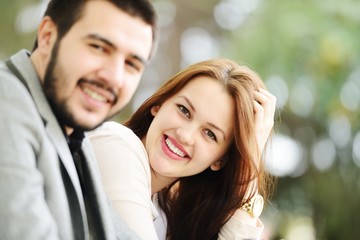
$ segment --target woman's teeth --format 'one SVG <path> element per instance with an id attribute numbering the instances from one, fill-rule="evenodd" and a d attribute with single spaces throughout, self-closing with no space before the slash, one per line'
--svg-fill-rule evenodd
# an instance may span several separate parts
<path id="1" fill-rule="evenodd" d="M 166 138 L 165 142 L 166 144 L 172 152 L 173 152 L 177 155 L 181 157 L 185 157 L 187 155 L 179 149 L 174 145 L 172 143 L 169 139 L 170 138 Z"/>

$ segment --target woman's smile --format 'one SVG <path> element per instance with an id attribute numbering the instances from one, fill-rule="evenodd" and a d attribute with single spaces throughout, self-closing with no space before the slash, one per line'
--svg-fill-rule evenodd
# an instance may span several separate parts
<path id="1" fill-rule="evenodd" d="M 175 160 L 189 160 L 189 156 L 186 152 L 186 151 L 181 145 L 176 142 L 176 140 L 166 135 L 163 135 L 162 148 L 162 149 L 167 156 Z"/>

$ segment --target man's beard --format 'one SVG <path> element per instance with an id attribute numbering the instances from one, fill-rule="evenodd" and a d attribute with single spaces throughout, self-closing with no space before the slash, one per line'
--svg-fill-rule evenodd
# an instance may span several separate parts
<path id="1" fill-rule="evenodd" d="M 91 127 L 87 126 L 79 123 L 70 109 L 71 109 L 66 100 L 60 101 L 58 97 L 58 90 L 57 85 L 62 84 L 61 81 L 63 79 L 59 79 L 59 73 L 61 72 L 56 72 L 57 68 L 58 61 L 57 60 L 59 48 L 59 40 L 57 40 L 54 45 L 52 50 L 51 57 L 46 70 L 44 78 L 43 90 L 53 112 L 62 128 L 67 127 L 84 131 L 92 130 L 101 124 L 101 121 L 97 126 Z"/>

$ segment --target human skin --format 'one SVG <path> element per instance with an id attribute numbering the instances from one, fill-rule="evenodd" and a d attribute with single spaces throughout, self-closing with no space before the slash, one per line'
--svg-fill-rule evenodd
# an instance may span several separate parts
<path id="1" fill-rule="evenodd" d="M 64 123 L 67 134 L 72 133 L 74 126 L 86 130 L 93 129 L 105 120 L 120 111 L 130 100 L 136 90 L 150 54 L 152 46 L 152 28 L 140 19 L 129 15 L 106 1 L 90 1 L 86 3 L 82 17 L 75 23 L 62 39 L 58 39 L 56 25 L 49 17 L 45 17 L 41 22 L 38 33 L 38 48 L 31 54 L 31 59 L 38 73 L 46 94 L 57 114 Z"/>
<path id="2" fill-rule="evenodd" d="M 221 157 L 226 151 L 233 140 L 234 109 L 234 101 L 219 82 L 209 77 L 204 76 L 200 76 L 189 82 L 186 86 L 173 96 L 165 101 L 161 106 L 156 106 L 151 109 L 154 118 L 150 126 L 146 137 L 142 140 L 147 151 L 152 172 L 152 192 L 156 192 L 175 180 L 180 177 L 194 175 L 201 172 L 210 166 L 215 171 L 221 169 Z"/>

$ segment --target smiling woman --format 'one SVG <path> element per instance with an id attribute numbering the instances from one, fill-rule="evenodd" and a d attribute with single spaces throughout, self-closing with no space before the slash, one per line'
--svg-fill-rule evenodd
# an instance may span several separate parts
<path id="1" fill-rule="evenodd" d="M 268 178 L 264 171 L 261 153 L 264 148 L 272 128 L 276 101 L 275 97 L 265 90 L 262 82 L 255 72 L 228 59 L 215 59 L 194 64 L 177 74 L 164 84 L 157 92 L 144 102 L 124 126 L 114 122 L 106 123 L 88 135 L 93 145 L 103 177 L 104 186 L 117 211 L 143 239 L 247 239 L 260 238 L 263 226 L 259 218 L 263 202 L 262 194 L 266 199 Z"/>

